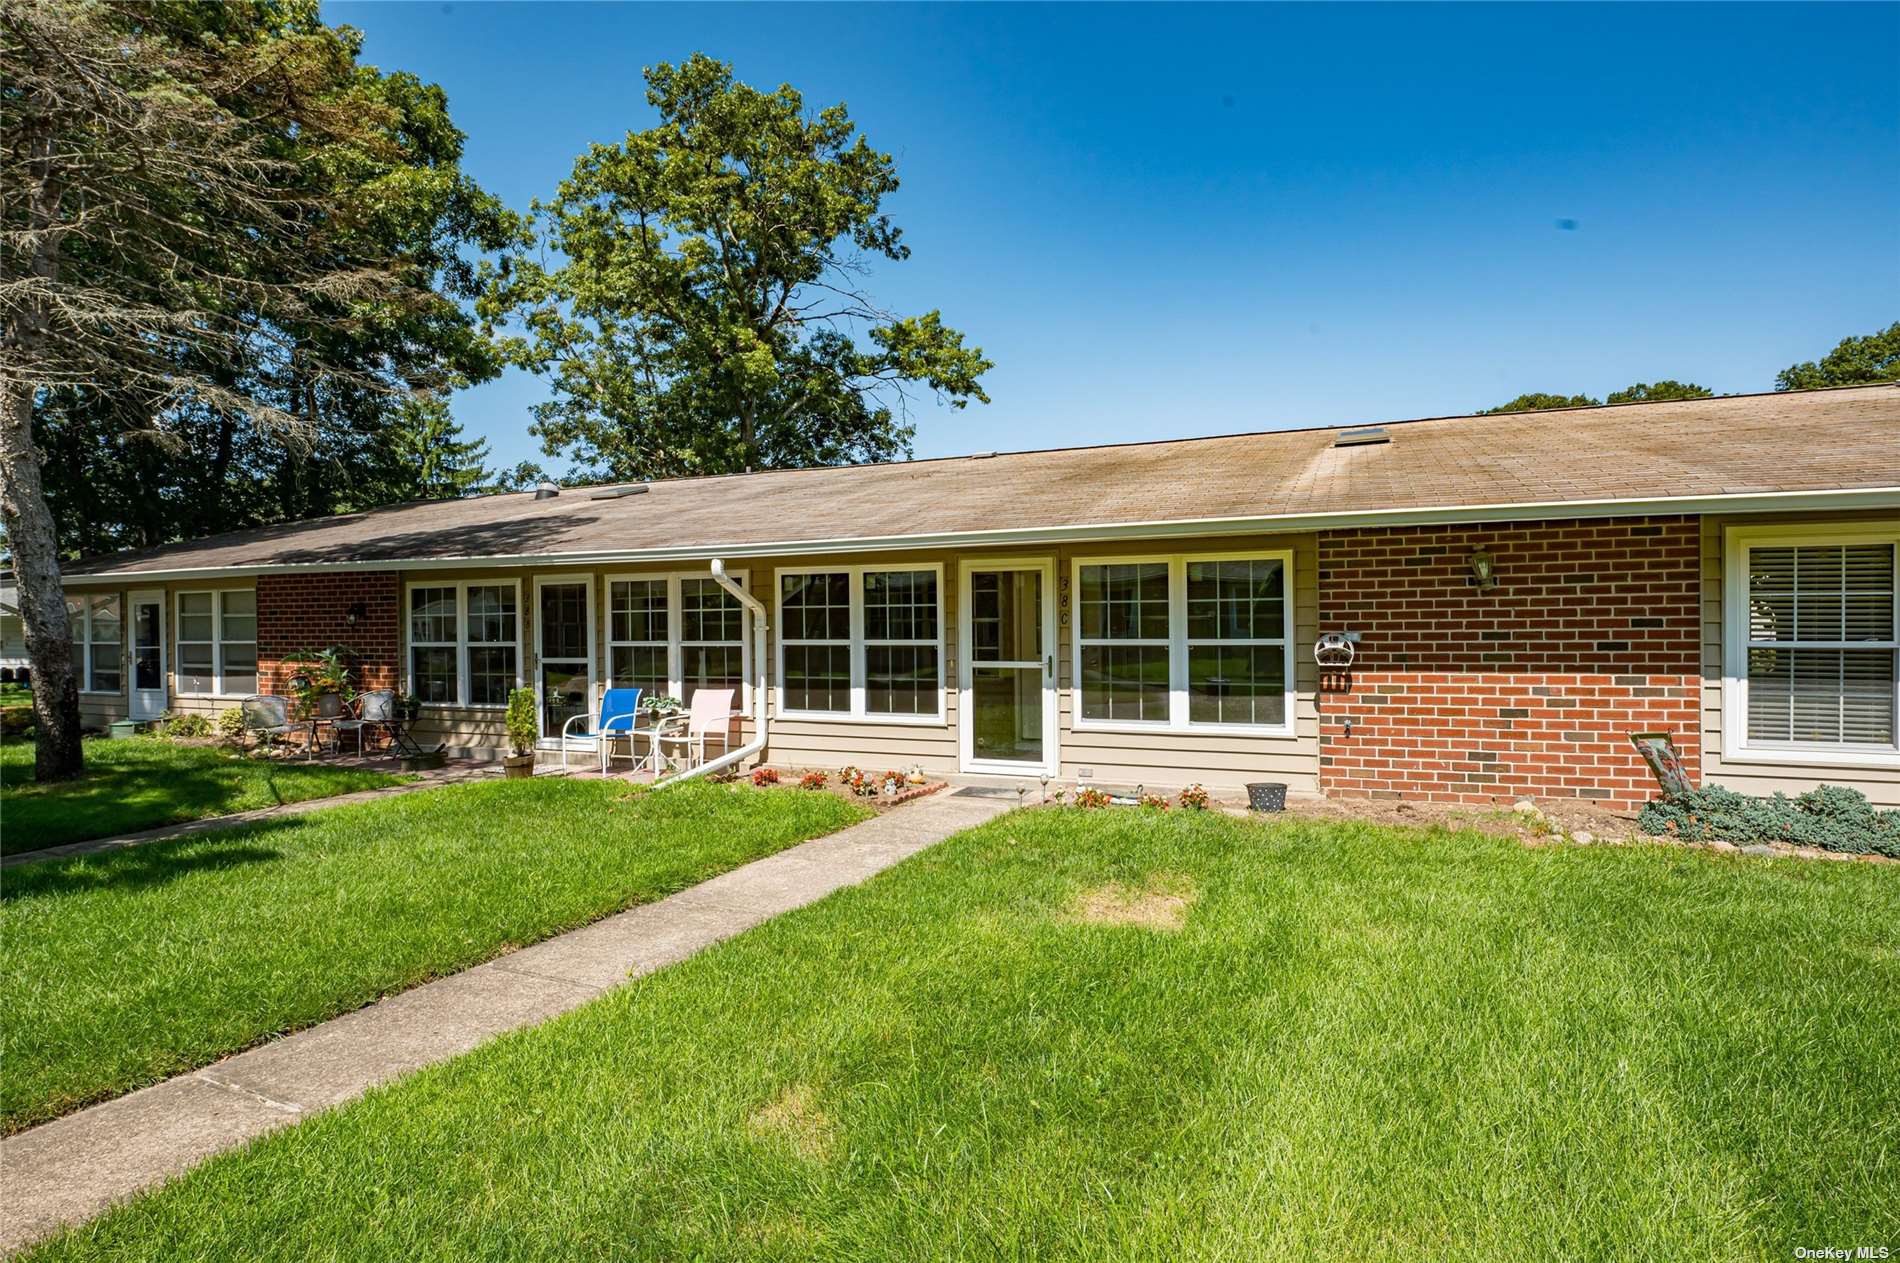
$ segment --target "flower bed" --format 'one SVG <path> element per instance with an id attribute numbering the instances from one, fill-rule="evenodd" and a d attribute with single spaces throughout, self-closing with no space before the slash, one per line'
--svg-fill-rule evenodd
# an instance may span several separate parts
<path id="1" fill-rule="evenodd" d="M 1900 858 L 1900 810 L 1877 811 L 1860 792 L 1843 787 L 1824 786 L 1792 798 L 1779 794 L 1766 798 L 1751 797 L 1720 787 L 1708 787 L 1646 804 L 1637 823 L 1644 832 L 1689 841 L 1724 841 L 1741 845 L 1781 844 L 1851 854 Z"/>

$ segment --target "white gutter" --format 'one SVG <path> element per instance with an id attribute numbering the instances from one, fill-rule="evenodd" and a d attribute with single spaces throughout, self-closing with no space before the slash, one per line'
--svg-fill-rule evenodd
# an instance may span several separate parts
<path id="1" fill-rule="evenodd" d="M 727 575 L 721 558 L 712 558 L 709 566 L 713 579 L 753 614 L 756 631 L 756 642 L 754 655 L 755 677 L 753 696 L 754 739 L 740 748 L 656 783 L 655 788 L 663 788 L 713 773 L 735 765 L 766 748 L 768 732 L 768 702 L 766 690 L 766 667 L 768 647 L 767 607 Z"/>
<path id="2" fill-rule="evenodd" d="M 1164 539 L 1235 534 L 1289 534 L 1372 526 L 1429 525 L 1565 518 L 1879 510 L 1900 509 L 1900 486 L 1816 491 L 1730 493 L 1667 497 L 1526 502 L 1107 523 L 740 543 L 714 542 L 649 548 L 592 550 L 538 554 L 502 554 L 298 563 L 264 563 L 64 574 L 66 586 L 119 581 L 166 581 L 268 574 L 411 570 L 442 570 L 698 562 L 711 552 L 734 559 L 790 557 L 823 554 Z"/>

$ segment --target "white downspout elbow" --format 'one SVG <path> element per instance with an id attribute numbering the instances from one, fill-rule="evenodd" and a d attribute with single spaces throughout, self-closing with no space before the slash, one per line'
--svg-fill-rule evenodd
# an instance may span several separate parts
<path id="1" fill-rule="evenodd" d="M 656 783 L 656 788 L 662 788 L 713 773 L 735 765 L 766 748 L 768 735 L 768 709 L 766 687 L 766 667 L 768 648 L 767 610 L 763 603 L 727 575 L 722 560 L 714 557 L 710 562 L 711 576 L 723 589 L 735 597 L 752 616 L 755 630 L 755 647 L 753 655 L 753 717 L 755 728 L 754 739 L 737 749 Z"/>

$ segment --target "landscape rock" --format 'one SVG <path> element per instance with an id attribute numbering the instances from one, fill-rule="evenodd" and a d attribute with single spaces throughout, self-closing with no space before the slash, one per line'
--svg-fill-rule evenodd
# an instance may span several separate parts
<path id="1" fill-rule="evenodd" d="M 1531 799 L 1521 799 L 1514 804 L 1514 810 L 1528 816 L 1539 816 L 1543 814 L 1540 808 Z"/>
<path id="2" fill-rule="evenodd" d="M 1763 844 L 1754 844 L 1740 848 L 1742 854 L 1763 857 L 1775 857 L 1778 853 L 1773 847 Z"/>
<path id="3" fill-rule="evenodd" d="M 1734 852 L 1740 849 L 1735 843 L 1719 839 L 1710 841 L 1706 844 L 1709 849 L 1725 852 Z"/>
<path id="4" fill-rule="evenodd" d="M 1590 845 L 1596 841 L 1595 835 L 1589 831 L 1585 830 L 1578 830 L 1572 834 L 1572 841 L 1581 845 Z"/>

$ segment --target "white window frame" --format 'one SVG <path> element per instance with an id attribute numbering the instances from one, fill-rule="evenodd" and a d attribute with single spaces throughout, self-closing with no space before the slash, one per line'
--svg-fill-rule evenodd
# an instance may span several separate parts
<path id="1" fill-rule="evenodd" d="M 1724 531 L 1722 761 L 1826 767 L 1900 767 L 1900 723 L 1893 746 L 1850 745 L 1821 743 L 1750 744 L 1748 733 L 1748 652 L 1750 648 L 1748 596 L 1748 552 L 1755 547 L 1791 547 L 1886 543 L 1896 548 L 1896 582 L 1900 585 L 1900 522 L 1883 521 L 1860 524 L 1826 524 L 1805 528 L 1785 526 L 1729 527 Z M 1876 649 L 1885 648 L 1896 654 L 1896 665 L 1900 667 L 1900 598 L 1895 598 L 1895 636 L 1886 642 L 1815 642 L 1809 647 Z M 1896 717 L 1900 720 L 1900 672 L 1896 670 Z"/>
<path id="2" fill-rule="evenodd" d="M 125 696 L 127 687 L 125 620 L 126 603 L 124 593 L 109 590 L 68 591 L 62 594 L 65 601 L 79 603 L 78 611 L 68 610 L 69 621 L 73 622 L 78 637 L 70 643 L 80 651 L 78 660 L 73 665 L 78 674 L 81 695 L 94 696 Z M 92 631 L 93 602 L 102 597 L 116 598 L 119 604 L 120 687 L 116 689 L 98 689 L 93 687 L 92 651 L 94 646 Z"/>
<path id="3" fill-rule="evenodd" d="M 415 693 L 412 650 L 416 647 L 449 647 L 449 642 L 416 642 L 412 640 L 413 591 L 420 589 L 453 589 L 455 593 L 456 700 L 452 702 L 424 702 L 424 708 L 431 711 L 464 710 L 483 712 L 505 712 L 508 703 L 474 703 L 470 701 L 468 618 L 468 589 L 492 587 L 510 588 L 514 591 L 516 621 L 513 645 L 515 652 L 514 690 L 523 687 L 525 610 L 522 601 L 521 581 L 517 578 L 475 578 L 448 580 L 417 580 L 405 583 L 401 612 L 402 642 L 402 671 L 405 693 Z M 485 647 L 507 645 L 506 641 L 473 643 Z"/>
<path id="4" fill-rule="evenodd" d="M 899 559 L 850 565 L 818 564 L 779 567 L 773 574 L 773 612 L 777 632 L 775 648 L 774 716 L 788 720 L 942 728 L 949 721 L 946 702 L 948 666 L 945 653 L 945 626 L 947 606 L 943 563 Z M 875 641 L 879 645 L 934 647 L 939 665 L 935 713 L 911 715 L 867 711 L 867 681 L 863 578 L 866 573 L 928 571 L 934 576 L 937 594 L 936 636 L 933 640 Z M 783 576 L 846 574 L 849 578 L 849 618 L 850 708 L 845 711 L 806 711 L 786 707 L 785 672 L 786 625 L 783 606 Z M 828 641 L 806 641 L 794 637 L 795 643 L 839 643 Z"/>
<path id="5" fill-rule="evenodd" d="M 684 649 L 690 647 L 739 643 L 742 649 L 743 686 L 738 697 L 741 717 L 751 717 L 753 700 L 753 643 L 751 611 L 741 606 L 741 635 L 739 641 L 684 641 L 683 636 L 683 581 L 688 580 L 712 580 L 711 570 L 659 572 L 621 572 L 603 575 L 602 599 L 606 630 L 599 643 L 599 679 L 608 687 L 613 687 L 611 650 L 616 645 L 653 645 L 659 642 L 612 641 L 612 585 L 617 582 L 664 581 L 667 587 L 667 687 L 669 696 L 684 697 Z M 729 571 L 726 576 L 750 593 L 748 571 Z"/>
<path id="6" fill-rule="evenodd" d="M 224 644 L 251 644 L 255 650 L 258 642 L 255 637 L 250 641 L 226 641 L 223 635 L 224 595 L 235 590 L 252 594 L 255 609 L 255 587 L 247 588 L 188 588 L 174 591 L 172 603 L 173 659 L 172 665 L 176 673 L 175 682 L 181 685 L 172 691 L 175 697 L 219 699 L 242 698 L 254 695 L 264 675 L 261 657 L 255 670 L 252 692 L 232 693 L 227 690 L 224 675 Z M 212 650 L 212 689 L 208 691 L 190 691 L 183 688 L 183 655 L 176 650 L 187 644 L 208 644 Z M 211 621 L 212 639 L 208 641 L 182 639 L 183 621 L 181 615 L 182 601 L 186 596 L 207 595 L 212 597 Z"/>
<path id="7" fill-rule="evenodd" d="M 1160 732 L 1278 738 L 1297 736 L 1298 684 L 1295 653 L 1296 601 L 1296 572 L 1293 552 L 1287 548 L 1196 553 L 1080 556 L 1071 557 L 1070 588 L 1070 674 L 1072 729 L 1081 732 L 1155 733 Z M 1286 705 L 1284 722 L 1277 725 L 1190 722 L 1189 715 L 1187 608 L 1187 567 L 1190 562 L 1246 561 L 1280 561 L 1283 575 L 1283 609 L 1282 638 Z M 1164 721 L 1091 720 L 1083 717 L 1082 664 L 1082 570 L 1086 567 L 1162 563 L 1168 565 L 1169 657 L 1169 718 Z M 1272 639 L 1248 642 L 1196 639 L 1195 644 L 1249 643 L 1271 646 Z M 1152 638 L 1112 642 L 1132 646 L 1160 644 Z"/>

